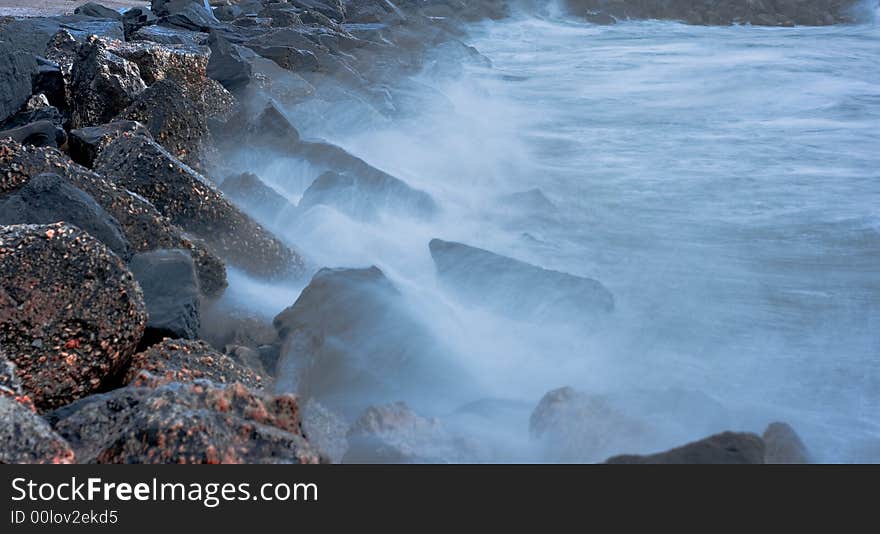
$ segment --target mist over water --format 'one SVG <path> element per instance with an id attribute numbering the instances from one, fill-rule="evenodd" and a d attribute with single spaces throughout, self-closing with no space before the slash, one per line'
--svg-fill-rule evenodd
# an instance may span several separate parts
<path id="1" fill-rule="evenodd" d="M 329 110 L 287 109 L 305 136 L 323 137 L 432 196 L 441 209 L 432 219 L 385 214 L 374 220 L 358 220 L 325 205 L 277 218 L 272 228 L 302 251 L 314 267 L 380 267 L 402 293 L 409 312 L 450 349 L 443 354 L 462 371 L 460 392 L 452 388 L 444 399 L 402 399 L 490 448 L 495 461 L 542 460 L 529 441 L 527 415 L 546 391 L 565 385 L 614 398 L 622 410 L 664 430 L 632 453 L 657 451 L 725 429 L 759 432 L 772 420 L 790 422 L 819 461 L 880 461 L 880 96 L 880 30 L 873 24 L 811 28 L 703 27 L 664 22 L 633 22 L 601 27 L 561 18 L 522 18 L 472 27 L 467 43 L 491 60 L 491 68 L 454 47 L 442 49 L 419 77 L 402 81 L 399 90 L 419 104 L 391 119 L 342 103 Z M 427 245 L 432 238 L 463 242 L 547 268 L 598 279 L 615 295 L 615 312 L 597 327 L 514 319 L 460 302 L 439 284 Z M 261 285 L 232 272 L 230 295 L 270 317 L 292 303 L 302 288 Z M 294 203 L 319 173 L 293 160 L 249 161 L 259 175 Z M 510 408 L 473 426 L 450 408 L 483 399 L 506 399 Z"/>

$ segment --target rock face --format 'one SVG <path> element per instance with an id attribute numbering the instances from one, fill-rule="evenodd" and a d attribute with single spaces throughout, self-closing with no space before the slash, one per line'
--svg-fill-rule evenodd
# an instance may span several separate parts
<path id="1" fill-rule="evenodd" d="M 126 133 L 145 135 L 150 135 L 147 129 L 140 122 L 124 120 L 117 120 L 107 124 L 71 130 L 69 134 L 69 154 L 74 161 L 86 167 L 93 167 L 95 159 L 106 146 L 117 137 Z"/>
<path id="2" fill-rule="evenodd" d="M 250 391 L 239 383 L 224 387 L 205 381 L 193 383 L 173 383 L 153 388 L 130 386 L 105 394 L 93 396 L 50 414 L 49 418 L 57 432 L 69 442 L 76 452 L 78 461 L 84 463 L 249 463 L 318 463 L 319 455 L 303 436 L 297 399 L 292 396 L 272 397 Z"/>
<path id="3" fill-rule="evenodd" d="M 54 432 L 48 423 L 25 405 L 7 396 L 0 395 L 0 419 L 3 423 L 0 427 L 0 464 L 67 464 L 74 463 L 74 454 L 71 448 L 58 434 Z"/>
<path id="4" fill-rule="evenodd" d="M 481 249 L 458 243 L 433 239 L 429 245 L 439 278 L 454 294 L 467 303 L 488 308 L 496 312 L 516 318 L 559 321 L 571 324 L 595 322 L 596 317 L 611 312 L 615 306 L 612 294 L 598 281 L 538 267 Z"/>
<path id="5" fill-rule="evenodd" d="M 37 71 L 37 65 L 33 56 L 23 51 L 13 42 L 7 41 L 0 35 L 0 121 L 4 120 L 19 110 L 27 101 L 31 94 L 31 75 Z"/>
<path id="6" fill-rule="evenodd" d="M 301 274 L 304 265 L 300 257 L 227 200 L 217 188 L 204 177 L 175 158 L 151 139 L 141 136 L 120 136 L 108 145 L 95 162 L 95 170 L 122 186 L 152 202 L 159 211 L 185 230 L 203 239 L 220 255 L 232 263 L 257 276 L 272 277 Z"/>
<path id="7" fill-rule="evenodd" d="M 259 177 L 251 173 L 241 173 L 227 178 L 220 186 L 223 193 L 250 213 L 262 223 L 271 223 L 281 213 L 294 210 L 294 206 L 276 191 L 261 181 Z"/>
<path id="8" fill-rule="evenodd" d="M 764 432 L 762 437 L 766 447 L 765 451 L 764 462 L 768 464 L 804 464 L 811 463 L 811 457 L 806 447 L 792 427 L 786 423 L 775 422 L 770 424 Z"/>
<path id="9" fill-rule="evenodd" d="M 77 58 L 73 65 L 70 91 L 73 96 L 70 101 L 71 109 L 71 125 L 75 128 L 98 125 L 108 122 L 134 101 L 135 97 L 146 88 L 137 65 L 109 51 L 105 42 L 95 37 L 89 37 L 87 41 L 80 46 Z"/>
<path id="10" fill-rule="evenodd" d="M 218 352 L 202 341 L 167 339 L 134 356 L 123 380 L 124 384 L 156 387 L 160 385 L 175 382 L 192 382 L 198 380 L 207 380 L 219 384 L 240 383 L 251 389 L 263 389 L 264 379 L 253 371 L 239 364 L 228 356 Z"/>
<path id="11" fill-rule="evenodd" d="M 0 138 L 4 138 L 8 137 L 19 143 L 35 146 L 45 146 L 57 148 L 65 143 L 66 139 L 66 135 L 63 129 L 49 120 L 40 120 L 21 126 L 2 131 L 0 131 Z"/>
<path id="12" fill-rule="evenodd" d="M 366 174 L 339 173 L 331 171 L 327 171 L 317 178 L 303 194 L 299 207 L 305 209 L 320 204 L 331 205 L 352 217 L 363 220 L 374 220 L 382 213 L 387 213 L 425 218 L 435 214 L 438 209 L 432 198 L 427 193 L 414 189 L 404 182 L 380 171 Z"/>
<path id="13" fill-rule="evenodd" d="M 471 387 L 469 378 L 449 360 L 446 346 L 411 316 L 400 293 L 377 267 L 362 269 L 323 269 L 316 274 L 294 304 L 276 317 L 274 323 L 283 342 L 276 378 L 276 391 L 295 391 L 306 399 L 314 397 L 329 408 L 347 417 L 355 417 L 367 406 L 414 398 L 451 403 L 455 397 Z"/>
<path id="14" fill-rule="evenodd" d="M 221 83 L 228 90 L 234 92 L 243 89 L 250 83 L 253 70 L 251 63 L 246 59 L 240 47 L 231 43 L 216 32 L 211 32 L 208 42 L 211 51 L 210 59 L 207 66 L 207 75 Z"/>
<path id="15" fill-rule="evenodd" d="M 140 288 L 120 259 L 102 244 L 78 228 L 62 223 L 50 225 L 16 225 L 0 227 L 0 345 L 17 367 L 23 385 L 37 407 L 44 410 L 61 406 L 98 390 L 128 363 L 143 333 L 146 313 Z"/>
<path id="16" fill-rule="evenodd" d="M 218 294 L 226 287 L 226 276 L 224 263 L 200 242 L 195 242 L 183 235 L 180 229 L 173 225 L 148 202 L 88 170 L 72 162 L 56 150 L 23 146 L 7 140 L 0 140 L 0 197 L 20 189 L 34 177 L 44 173 L 56 173 L 69 183 L 87 193 L 118 221 L 123 230 L 133 252 L 147 251 L 162 248 L 185 248 L 191 250 L 198 270 L 201 291 L 210 297 Z"/>
<path id="17" fill-rule="evenodd" d="M 694 2 L 687 0 L 565 0 L 571 13 L 607 23 L 609 18 L 620 20 L 633 19 L 668 19 L 677 20 L 691 24 L 714 25 L 746 24 L 770 26 L 817 25 L 827 25 L 844 22 L 853 22 L 849 10 L 857 3 L 852 0 L 806 0 L 774 1 L 713 0 L 705 2 Z"/>
<path id="18" fill-rule="evenodd" d="M 47 174 L 37 175 L 23 187 L 14 193 L 0 200 L 0 225 L 25 224 L 49 224 L 61 221 L 77 226 L 99 240 L 126 262 L 131 256 L 128 242 L 117 220 L 109 214 L 88 194 L 68 183 L 56 174 Z"/>
<path id="19" fill-rule="evenodd" d="M 608 459 L 605 463 L 614 464 L 764 464 L 765 446 L 763 440 L 755 434 L 745 433 L 724 432 L 665 452 L 645 456 L 629 455 L 616 456 Z"/>
<path id="20" fill-rule="evenodd" d="M 165 337 L 189 339 L 197 339 L 200 323 L 200 295 L 194 263 L 188 251 L 178 249 L 166 250 L 137 253 L 131 260 L 129 266 L 133 275 L 142 288 L 149 317 L 141 346 L 147 346 L 160 341 Z"/>

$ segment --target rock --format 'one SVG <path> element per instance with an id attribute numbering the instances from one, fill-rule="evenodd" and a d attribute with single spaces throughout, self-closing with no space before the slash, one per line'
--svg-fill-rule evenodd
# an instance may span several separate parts
<path id="1" fill-rule="evenodd" d="M 199 380 L 205 380 L 221 385 L 238 382 L 252 389 L 262 389 L 264 382 L 263 377 L 238 363 L 228 356 L 217 352 L 204 342 L 178 339 L 165 339 L 165 340 L 134 356 L 122 384 L 155 387 L 170 383 L 187 383 Z"/>
<path id="2" fill-rule="evenodd" d="M 764 464 L 765 445 L 759 436 L 749 433 L 724 432 L 671 450 L 655 454 L 642 456 L 632 455 L 621 455 L 610 458 L 604 463 L 615 464 Z"/>
<path id="3" fill-rule="evenodd" d="M 505 195 L 500 198 L 500 204 L 506 207 L 532 213 L 541 214 L 552 213 L 557 209 L 555 204 L 538 188 L 534 188 L 529 190 Z"/>
<path id="4" fill-rule="evenodd" d="M 207 44 L 208 34 L 206 33 L 155 25 L 148 25 L 133 32 L 130 37 L 129 41 L 145 41 L 168 45 L 187 45 L 198 46 Z"/>
<path id="5" fill-rule="evenodd" d="M 19 128 L 39 122 L 46 122 L 53 127 L 60 127 L 63 125 L 64 119 L 59 110 L 53 106 L 49 105 L 37 107 L 31 107 L 29 102 L 28 107 L 10 117 L 0 125 L 0 129 L 6 130 L 15 128 Z M 63 127 L 60 132 L 49 131 L 49 126 L 45 126 L 47 131 L 44 136 L 48 141 L 54 143 L 56 148 L 64 144 L 66 136 Z M 46 99 L 45 95 L 41 93 L 35 96 L 31 100 L 41 97 L 44 101 Z M 38 145 L 34 143 L 26 143 L 35 146 L 52 146 L 50 145 Z M 6 137 L 7 135 L 0 134 L 0 137 Z M 14 135 L 7 136 L 15 139 Z"/>
<path id="6" fill-rule="evenodd" d="M 173 225 L 143 198 L 117 186 L 104 178 L 72 162 L 57 150 L 23 146 L 12 141 L 0 140 L 0 197 L 18 190 L 34 177 L 47 172 L 57 174 L 69 183 L 85 192 L 118 221 L 132 250 L 138 252 L 163 248 L 185 248 L 191 250 L 198 269 L 201 290 L 208 296 L 215 296 L 222 292 L 226 285 L 225 267 L 222 261 L 202 243 L 185 236 L 179 228 Z"/>
<path id="7" fill-rule="evenodd" d="M 205 178 L 175 158 L 155 142 L 143 136 L 120 136 L 108 145 L 95 162 L 95 169 L 118 184 L 148 199 L 163 214 L 187 231 L 201 238 L 220 255 L 253 275 L 271 277 L 301 274 L 304 267 L 300 257 L 232 204 Z"/>
<path id="8" fill-rule="evenodd" d="M 116 43 L 110 48 L 112 52 L 136 64 L 139 70 L 141 77 L 147 85 L 152 85 L 159 81 L 169 79 L 187 89 L 192 96 L 201 93 L 201 87 L 205 80 L 208 62 L 211 53 L 209 48 L 203 46 L 185 45 L 159 45 L 154 43 L 136 42 Z"/>
<path id="9" fill-rule="evenodd" d="M 127 365 L 142 335 L 147 318 L 141 290 L 121 260 L 100 242 L 78 228 L 65 223 L 48 225 L 17 225 L 0 227 L 0 344 L 17 367 L 24 387 L 39 409 L 45 410 L 61 406 L 97 391 Z"/>
<path id="10" fill-rule="evenodd" d="M 286 212 L 292 212 L 295 208 L 289 201 L 273 189 L 265 184 L 255 175 L 251 173 L 243 173 L 226 178 L 220 186 L 224 194 L 264 224 L 273 222 L 278 215 Z"/>
<path id="11" fill-rule="evenodd" d="M 37 65 L 35 57 L 20 49 L 11 42 L 0 41 L 0 121 L 6 120 L 10 116 L 17 112 L 27 101 L 31 94 L 32 88 L 31 76 L 37 71 Z"/>
<path id="12" fill-rule="evenodd" d="M 764 464 L 803 464 L 812 463 L 810 455 L 806 447 L 792 427 L 786 423 L 774 422 L 767 427 L 763 434 L 763 439 L 765 446 Z"/>
<path id="13" fill-rule="evenodd" d="M 47 174 L 37 175 L 16 192 L 0 200 L 0 225 L 27 224 L 48 224 L 63 221 L 84 230 L 104 244 L 126 262 L 131 256 L 129 244 L 117 220 L 109 214 L 89 195 L 66 181 L 56 174 Z"/>
<path id="14" fill-rule="evenodd" d="M 131 40 L 132 36 L 143 27 L 152 25 L 158 22 L 158 18 L 147 8 L 134 7 L 126 11 L 122 15 L 122 20 L 125 36 L 127 40 Z"/>
<path id="15" fill-rule="evenodd" d="M 70 442 L 81 463 L 194 463 L 201 464 L 224 463 L 318 463 L 319 455 L 303 436 L 297 399 L 289 395 L 273 397 L 251 391 L 239 383 L 221 387 L 201 380 L 195 383 L 174 383 L 152 387 L 129 386 L 106 394 L 93 396 L 51 414 L 49 418 L 57 432 Z"/>
<path id="16" fill-rule="evenodd" d="M 80 46 L 77 59 L 72 68 L 70 92 L 72 96 L 70 102 L 72 127 L 77 128 L 107 123 L 133 102 L 136 96 L 144 90 L 146 86 L 140 75 L 137 65 L 109 51 L 105 42 L 95 37 L 89 37 L 87 41 Z"/>
<path id="17" fill-rule="evenodd" d="M 249 143 L 258 146 L 283 150 L 296 146 L 300 140 L 299 133 L 286 117 L 283 112 L 270 102 L 265 107 L 261 113 L 249 124 L 247 132 L 247 139 Z"/>
<path id="18" fill-rule="evenodd" d="M 17 375 L 17 370 L 14 363 L 8 360 L 2 351 L 0 351 L 0 396 L 3 396 L 15 399 L 19 402 L 23 402 L 23 397 L 25 397 L 25 393 L 20 380 Z"/>
<path id="19" fill-rule="evenodd" d="M 329 170 L 318 177 L 303 194 L 298 208 L 307 209 L 317 205 L 330 205 L 354 218 L 362 220 L 376 220 L 381 213 L 412 216 L 419 218 L 426 218 L 436 213 L 438 209 L 432 198 L 427 193 L 413 188 L 401 180 L 381 171 L 365 174 L 342 174 Z"/>
<path id="20" fill-rule="evenodd" d="M 0 464 L 73 464 L 75 459 L 72 449 L 50 426 L 45 420 L 22 404 L 7 396 L 0 395 L 0 419 L 3 423 L 0 427 Z"/>
<path id="21" fill-rule="evenodd" d="M 414 318 L 404 298 L 377 267 L 361 269 L 321 269 L 313 278 L 294 304 L 275 317 L 274 324 L 283 342 L 276 373 L 276 391 L 295 391 L 305 399 L 313 398 L 347 417 L 354 417 L 368 406 L 402 399 L 414 405 L 455 405 L 457 396 L 470 394 L 474 387 L 469 376 L 452 362 L 445 344 Z"/>
<path id="22" fill-rule="evenodd" d="M 50 39 L 62 29 L 79 42 L 83 42 L 93 35 L 103 39 L 114 40 L 124 40 L 124 33 L 122 23 L 115 19 L 102 19 L 81 15 L 60 15 L 60 16 L 20 18 L 5 22 L 0 27 L 0 40 L 9 43 L 14 43 L 16 49 L 33 56 L 43 56 L 46 51 Z"/>
<path id="23" fill-rule="evenodd" d="M 64 145 L 66 141 L 66 134 L 64 129 L 50 121 L 46 120 L 41 120 L 29 124 L 6 130 L 0 131 L 0 138 L 9 138 L 19 143 L 40 147 L 45 146 L 56 148 Z"/>
<path id="24" fill-rule="evenodd" d="M 221 83 L 227 90 L 235 92 L 244 88 L 250 83 L 253 72 L 253 68 L 251 64 L 245 57 L 240 46 L 231 43 L 216 32 L 212 32 L 208 40 L 211 51 L 210 59 L 207 66 L 207 76 Z"/>
<path id="25" fill-rule="evenodd" d="M 314 400 L 309 400 L 302 409 L 302 426 L 307 439 L 320 451 L 321 455 L 332 463 L 340 463 L 348 448 L 348 441 L 346 435 L 349 427 L 342 418 Z"/>
<path id="26" fill-rule="evenodd" d="M 160 18 L 160 22 L 166 25 L 193 31 L 206 32 L 213 28 L 217 27 L 221 24 L 202 0 L 152 0 L 151 9 Z"/>
<path id="27" fill-rule="evenodd" d="M 97 18 L 122 20 L 122 16 L 119 12 L 96 3 L 88 2 L 78 7 L 74 10 L 74 14 Z"/>
<path id="28" fill-rule="evenodd" d="M 647 427 L 619 412 L 604 397 L 579 393 L 568 386 L 548 392 L 541 400 L 530 417 L 529 426 L 531 437 L 537 441 L 546 460 L 557 463 L 573 463 L 596 462 L 618 450 L 637 446 L 646 437 Z"/>
<path id="29" fill-rule="evenodd" d="M 178 249 L 143 252 L 133 256 L 129 265 L 131 272 L 142 288 L 149 317 L 141 346 L 149 346 L 159 342 L 166 337 L 188 339 L 197 339 L 200 325 L 200 294 L 194 264 L 188 251 Z"/>
<path id="30" fill-rule="evenodd" d="M 137 121 L 117 120 L 107 124 L 70 130 L 68 140 L 69 146 L 68 151 L 72 160 L 88 168 L 93 167 L 95 159 L 108 144 L 119 136 L 128 133 L 142 135 L 150 135 L 146 127 Z"/>
<path id="31" fill-rule="evenodd" d="M 395 464 L 435 463 L 460 463 L 462 459 L 454 439 L 441 425 L 439 421 L 433 418 L 425 418 L 412 411 L 405 403 L 397 402 L 392 404 L 368 408 L 349 429 L 347 436 L 349 447 L 342 459 L 343 463 L 372 463 Z"/>
<path id="32" fill-rule="evenodd" d="M 429 246 L 441 282 L 463 301 L 473 305 L 485 307 L 499 313 L 518 319 L 533 319 L 564 322 L 571 324 L 583 323 L 592 324 L 601 316 L 614 310 L 614 299 L 611 293 L 598 281 L 561 272 L 545 269 L 481 249 L 458 243 L 433 239 Z"/>

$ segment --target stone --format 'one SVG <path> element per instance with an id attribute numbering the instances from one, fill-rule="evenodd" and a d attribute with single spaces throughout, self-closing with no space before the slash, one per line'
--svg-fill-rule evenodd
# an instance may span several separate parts
<path id="1" fill-rule="evenodd" d="M 0 395 L 0 419 L 3 423 L 0 427 L 0 464 L 72 464 L 75 460 L 74 452 L 66 441 L 57 434 L 45 420 L 22 404 L 7 396 Z"/>
<path id="2" fill-rule="evenodd" d="M 671 450 L 655 454 L 642 456 L 634 455 L 621 455 L 610 458 L 604 463 L 613 464 L 764 464 L 765 445 L 761 437 L 750 433 L 723 432 L 685 445 Z"/>
<path id="3" fill-rule="evenodd" d="M 773 422 L 765 430 L 762 437 L 765 444 L 765 450 L 764 463 L 771 464 L 804 464 L 811 463 L 811 456 L 806 447 L 796 432 L 790 425 L 780 422 Z"/>
<path id="4" fill-rule="evenodd" d="M 66 134 L 63 128 L 48 120 L 40 120 L 22 126 L 0 131 L 0 138 L 9 138 L 19 143 L 34 146 L 41 147 L 46 146 L 56 148 L 64 145 L 66 141 Z"/>
<path id="5" fill-rule="evenodd" d="M 189 251 L 178 249 L 166 249 L 139 253 L 133 256 L 129 264 L 131 272 L 142 288 L 148 315 L 145 332 L 140 347 L 148 346 L 162 341 L 165 337 L 185 339 L 197 339 L 200 325 L 200 293 L 194 264 Z"/>

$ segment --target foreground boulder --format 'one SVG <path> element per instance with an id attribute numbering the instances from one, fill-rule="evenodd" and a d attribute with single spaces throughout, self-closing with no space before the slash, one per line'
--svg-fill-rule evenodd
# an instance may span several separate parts
<path id="1" fill-rule="evenodd" d="M 302 273 L 303 263 L 299 256 L 226 199 L 218 189 L 203 176 L 181 162 L 152 140 L 143 136 L 119 136 L 105 148 L 95 163 L 95 170 L 111 179 L 119 185 L 146 198 L 163 214 L 185 230 L 205 240 L 219 255 L 252 274 L 267 277 L 298 275 Z"/>
<path id="2" fill-rule="evenodd" d="M 318 463 L 319 455 L 303 436 L 297 399 L 288 395 L 272 397 L 249 390 L 239 383 L 223 387 L 207 381 L 191 383 L 172 383 L 155 387 L 131 386 L 88 398 L 50 414 L 55 430 L 72 445 L 80 463 L 144 463 L 149 464 L 172 463 L 208 464 L 225 463 Z"/>
<path id="3" fill-rule="evenodd" d="M 322 269 L 313 278 L 294 304 L 275 317 L 274 323 L 284 343 L 276 374 L 276 391 L 293 391 L 307 399 L 313 397 L 331 409 L 347 417 L 356 417 L 365 407 L 403 399 L 417 406 L 416 402 L 456 405 L 458 396 L 472 393 L 473 387 L 467 375 L 451 361 L 448 347 L 414 318 L 402 295 L 377 267 L 362 269 Z"/>
<path id="4" fill-rule="evenodd" d="M 168 249 L 137 253 L 131 260 L 129 266 L 133 275 L 142 288 L 148 315 L 145 332 L 140 346 L 146 346 L 159 342 L 165 337 L 189 339 L 197 339 L 200 323 L 200 295 L 194 263 L 188 251 L 177 249 Z"/>
<path id="5" fill-rule="evenodd" d="M 775 422 L 770 424 L 764 432 L 762 438 L 765 444 L 765 454 L 764 461 L 768 464 L 804 464 L 811 463 L 811 457 L 806 447 L 796 432 L 790 425 L 780 422 Z"/>
<path id="6" fill-rule="evenodd" d="M 74 464 L 74 454 L 68 443 L 58 435 L 45 420 L 22 404 L 8 396 L 0 395 L 0 421 L 4 421 L 0 428 L 0 464 Z"/>
<path id="7" fill-rule="evenodd" d="M 0 139 L 0 197 L 16 191 L 42 173 L 56 173 L 69 183 L 85 192 L 118 221 L 123 230 L 133 252 L 147 251 L 163 248 L 184 248 L 191 250 L 198 269 L 200 286 L 203 293 L 209 296 L 216 296 L 226 287 L 226 272 L 224 263 L 202 243 L 187 237 L 152 205 L 141 197 L 133 194 L 95 173 L 74 163 L 55 149 L 27 147 L 11 141 Z"/>
<path id="8" fill-rule="evenodd" d="M 419 218 L 426 218 L 436 213 L 438 208 L 431 197 L 425 192 L 414 189 L 404 182 L 386 173 L 379 171 L 364 174 L 340 173 L 328 171 L 318 177 L 303 194 L 299 207 L 305 209 L 322 204 L 332 206 L 354 218 L 364 220 L 374 220 L 382 213 L 413 216 Z"/>
<path id="9" fill-rule="evenodd" d="M 192 382 L 198 380 L 207 380 L 219 384 L 241 383 L 252 389 L 262 389 L 265 382 L 259 374 L 239 364 L 228 356 L 218 352 L 202 341 L 175 339 L 167 339 L 134 356 L 123 380 L 123 384 L 130 384 L 155 387 L 164 384 L 175 382 Z"/>
<path id="10" fill-rule="evenodd" d="M 48 224 L 63 221 L 84 230 L 107 246 L 122 259 L 127 261 L 131 255 L 129 244 L 117 220 L 104 210 L 91 196 L 70 184 L 56 174 L 47 173 L 36 176 L 16 192 L 0 200 L 0 225 L 25 224 Z"/>
<path id="11" fill-rule="evenodd" d="M 565 322 L 570 324 L 594 321 L 596 317 L 611 312 L 614 308 L 614 299 L 611 293 L 598 281 L 561 272 L 545 269 L 481 249 L 458 243 L 434 239 L 428 244 L 441 282 L 463 301 L 473 305 L 485 307 L 499 313 L 521 319 L 534 319 Z"/>
<path id="12" fill-rule="evenodd" d="M 127 365 L 141 338 L 146 320 L 146 313 L 140 288 L 120 259 L 101 243 L 81 230 L 65 223 L 48 225 L 19 225 L 0 227 L 0 344 L 10 360 L 16 364 L 23 386 L 39 409 L 45 410 L 64 405 L 98 390 Z"/>
<path id="13" fill-rule="evenodd" d="M 623 455 L 610 458 L 605 463 L 614 464 L 764 464 L 765 445 L 761 437 L 750 433 L 744 433 L 724 432 L 668 451 L 650 455 Z"/>

